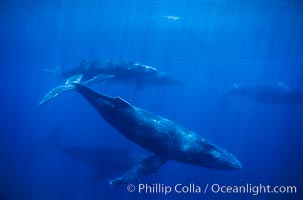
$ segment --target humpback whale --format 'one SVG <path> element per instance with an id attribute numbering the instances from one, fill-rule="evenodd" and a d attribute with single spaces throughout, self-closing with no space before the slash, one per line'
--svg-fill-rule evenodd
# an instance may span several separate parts
<path id="1" fill-rule="evenodd" d="M 106 121 L 127 138 L 140 146 L 154 153 L 155 154 L 145 159 L 130 170 L 130 171 L 118 178 L 110 181 L 111 185 L 119 185 L 128 183 L 139 179 L 154 172 L 162 166 L 168 160 L 172 160 L 183 163 L 221 170 L 232 170 L 241 168 L 241 164 L 234 155 L 221 148 L 198 134 L 183 127 L 174 122 L 163 117 L 132 105 L 120 97 L 113 97 L 98 93 L 79 83 L 70 83 L 55 88 L 45 95 L 38 105 L 42 105 L 59 95 L 70 90 L 75 90 L 81 94 L 97 111 Z"/>
<path id="2" fill-rule="evenodd" d="M 59 140 L 60 134 L 60 129 L 55 126 L 50 129 L 49 135 L 47 139 L 43 144 L 47 146 L 60 151 L 64 153 L 72 158 L 76 160 L 87 164 L 93 167 L 95 171 L 89 178 L 89 180 L 95 180 L 93 181 L 103 180 L 107 177 L 112 176 L 120 172 L 120 173 L 126 170 L 135 164 L 138 160 L 142 160 L 143 155 L 135 154 L 131 153 L 127 148 L 119 147 L 106 146 L 100 147 L 95 147 L 76 145 L 72 145 L 74 146 L 60 144 Z M 120 158 L 123 157 L 123 159 Z"/>
<path id="3" fill-rule="evenodd" d="M 228 95 L 243 96 L 252 99 L 256 101 L 270 104 L 285 105 L 303 105 L 303 91 L 298 90 L 279 83 L 279 84 L 275 85 L 259 84 L 250 85 L 246 86 L 240 86 L 235 84 L 233 88 L 227 92 Z"/>
<path id="4" fill-rule="evenodd" d="M 103 61 L 95 60 L 93 61 L 84 61 L 79 65 L 73 68 L 67 70 L 60 67 L 55 68 L 51 69 L 44 69 L 44 71 L 52 73 L 60 76 L 67 79 L 67 80 L 73 77 L 81 75 L 80 81 L 86 84 L 91 84 L 101 82 L 113 83 L 114 82 L 120 82 L 132 85 L 139 89 L 152 85 L 179 85 L 183 83 L 178 79 L 170 76 L 165 73 L 160 71 L 155 68 L 137 62 L 107 61 Z"/>

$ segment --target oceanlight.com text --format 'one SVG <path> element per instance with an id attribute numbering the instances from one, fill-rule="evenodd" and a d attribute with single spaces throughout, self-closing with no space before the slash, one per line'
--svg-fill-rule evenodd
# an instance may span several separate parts
<path id="1" fill-rule="evenodd" d="M 164 184 L 160 183 L 139 183 L 135 185 L 130 183 L 126 188 L 128 192 L 135 192 L 139 194 L 159 194 L 168 195 L 172 193 L 181 194 L 204 194 L 208 193 L 217 194 L 244 194 L 256 196 L 262 194 L 297 194 L 297 186 L 282 186 L 284 185 L 276 186 L 266 185 L 261 183 L 256 185 L 250 184 L 249 183 L 241 185 L 221 185 L 216 183 L 210 184 L 201 184 L 191 183 L 185 184 L 177 183 L 173 185 Z"/>
<path id="2" fill-rule="evenodd" d="M 293 194 L 297 193 L 297 187 L 295 186 L 278 186 L 264 185 L 260 183 L 259 185 L 246 184 L 244 185 L 237 185 L 231 186 L 215 184 L 210 185 L 210 191 L 213 193 L 218 193 L 237 194 L 237 193 L 244 194 L 251 194 L 255 196 L 261 194 Z M 208 189 L 209 185 L 207 185 Z"/>

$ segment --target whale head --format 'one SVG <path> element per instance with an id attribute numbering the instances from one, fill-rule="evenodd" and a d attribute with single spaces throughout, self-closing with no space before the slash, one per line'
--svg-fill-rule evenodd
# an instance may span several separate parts
<path id="1" fill-rule="evenodd" d="M 212 162 L 208 163 L 210 164 L 209 167 L 222 170 L 237 170 L 242 168 L 242 165 L 234 155 L 222 149 L 219 149 L 217 148 L 210 151 L 209 154 L 213 157 Z"/>
<path id="2" fill-rule="evenodd" d="M 163 85 L 182 85 L 183 83 L 180 79 L 170 76 L 163 72 L 158 72 L 158 73 L 154 75 L 156 76 L 151 76 L 149 80 L 150 81 L 154 83 L 154 84 Z"/>
<path id="3" fill-rule="evenodd" d="M 242 168 L 242 165 L 234 155 L 221 148 L 217 146 L 211 142 L 205 139 L 199 140 L 200 141 L 195 144 L 197 144 L 196 149 L 194 155 L 196 156 L 192 156 L 190 161 L 189 163 L 209 168 L 223 170 L 237 170 Z"/>

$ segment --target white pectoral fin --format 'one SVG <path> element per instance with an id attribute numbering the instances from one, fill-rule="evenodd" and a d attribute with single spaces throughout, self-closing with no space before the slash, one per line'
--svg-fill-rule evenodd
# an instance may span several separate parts
<path id="1" fill-rule="evenodd" d="M 145 159 L 125 174 L 122 176 L 116 179 L 109 181 L 111 185 L 121 185 L 126 184 L 139 179 L 156 171 L 164 164 L 167 160 L 161 157 L 154 155 Z"/>
<path id="2" fill-rule="evenodd" d="M 39 105 L 43 105 L 45 104 L 59 95 L 68 91 L 76 89 L 77 86 L 73 83 L 80 83 L 83 77 L 83 75 L 81 74 L 70 77 L 70 78 L 67 79 L 64 85 L 61 85 L 54 88 L 46 94 L 43 98 L 38 104 Z"/>
<path id="3" fill-rule="evenodd" d="M 40 106 L 45 104 L 59 95 L 68 91 L 73 90 L 77 87 L 73 84 L 64 84 L 66 85 L 61 85 L 55 88 L 54 88 L 46 94 L 43 98 L 38 104 Z"/>

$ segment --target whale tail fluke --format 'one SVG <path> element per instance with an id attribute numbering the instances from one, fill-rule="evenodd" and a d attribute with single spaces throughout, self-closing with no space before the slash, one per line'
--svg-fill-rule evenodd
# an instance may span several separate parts
<path id="1" fill-rule="evenodd" d="M 77 86 L 73 83 L 79 83 L 81 81 L 82 77 L 82 75 L 78 75 L 71 77 L 66 81 L 64 85 L 61 85 L 54 88 L 46 94 L 43 98 L 38 104 L 40 106 L 45 104 L 59 95 L 68 91 L 76 89 Z"/>

